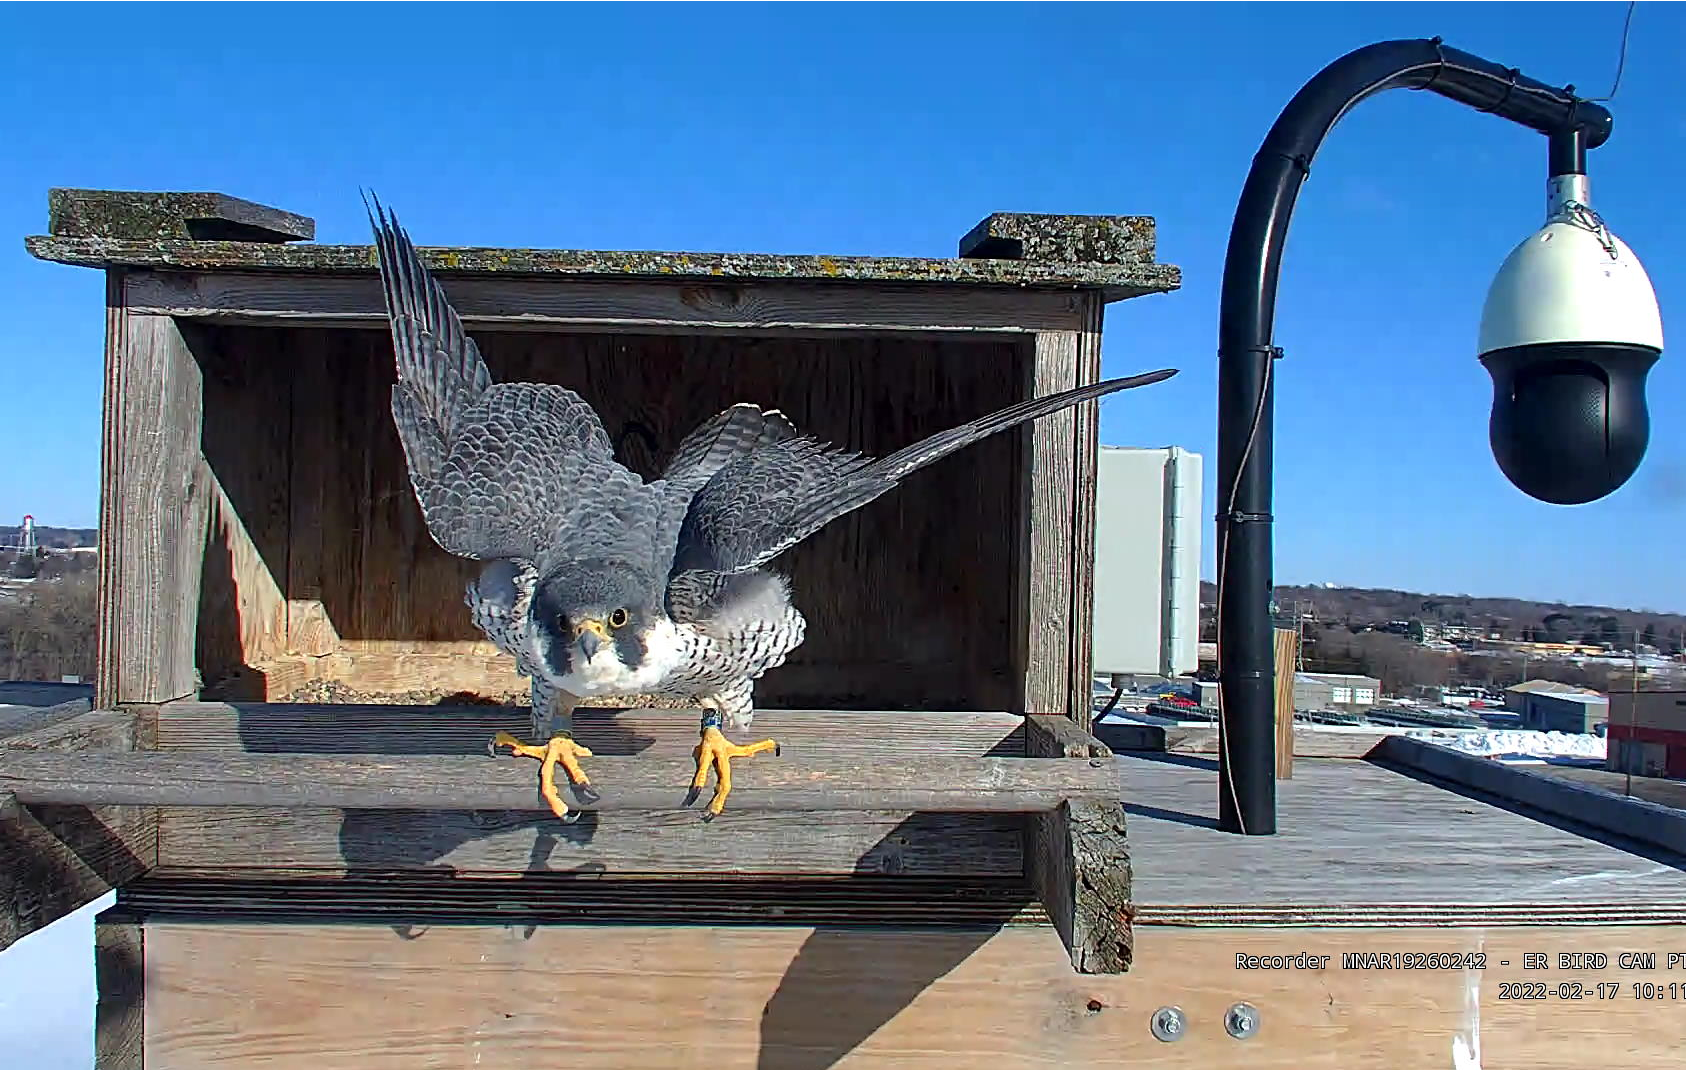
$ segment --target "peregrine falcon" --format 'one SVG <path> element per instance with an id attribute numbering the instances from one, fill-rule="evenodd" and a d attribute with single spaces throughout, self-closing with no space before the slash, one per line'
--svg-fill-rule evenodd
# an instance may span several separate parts
<path id="1" fill-rule="evenodd" d="M 572 738 L 572 711 L 583 697 L 671 696 L 694 702 L 704 710 L 686 806 L 695 803 L 713 766 L 717 785 L 702 820 L 719 816 L 731 791 L 731 760 L 779 750 L 772 739 L 737 746 L 722 734 L 752 723 L 754 682 L 802 643 L 806 627 L 785 578 L 764 568 L 772 559 L 830 522 L 882 496 L 909 474 L 988 435 L 1116 390 L 1159 382 L 1176 373 L 1170 369 L 1098 383 L 1024 402 L 929 437 L 879 459 L 863 456 L 801 434 L 782 413 L 746 403 L 732 405 L 685 436 L 658 479 L 648 482 L 619 463 L 598 414 L 577 394 L 557 384 L 494 383 L 477 347 L 396 219 L 377 200 L 370 213 L 398 373 L 390 405 L 416 497 L 433 540 L 449 553 L 484 562 L 465 599 L 475 624 L 530 680 L 536 747 L 499 732 L 488 747 L 540 760 L 540 792 L 554 814 L 567 823 L 578 819 L 554 786 L 560 764 L 585 803 L 599 800 L 578 760 L 592 753 Z"/>

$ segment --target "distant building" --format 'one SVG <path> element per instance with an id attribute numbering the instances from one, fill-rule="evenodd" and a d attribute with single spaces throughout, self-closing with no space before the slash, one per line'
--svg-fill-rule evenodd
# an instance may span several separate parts
<path id="1" fill-rule="evenodd" d="M 1686 778 L 1686 690 L 1626 692 L 1610 692 L 1607 731 L 1606 765 L 1608 769 L 1641 775 Z"/>
<path id="2" fill-rule="evenodd" d="M 1520 715 L 1526 712 L 1528 696 L 1538 694 L 1575 695 L 1598 695 L 1595 691 L 1555 681 L 1542 679 L 1533 679 L 1505 688 L 1505 708 Z"/>
<path id="3" fill-rule="evenodd" d="M 1609 702 L 1603 695 L 1594 693 L 1543 691 L 1525 692 L 1520 696 L 1520 708 L 1514 708 L 1520 718 L 1521 728 L 1577 734 L 1592 734 L 1608 720 Z"/>
<path id="4" fill-rule="evenodd" d="M 1199 660 L 1202 455 L 1177 447 L 1148 449 L 1102 446 L 1097 457 L 1093 631 L 1093 671 L 1098 675 L 1159 675 L 1172 678 L 1197 671 Z"/>
<path id="5" fill-rule="evenodd" d="M 1331 709 L 1346 712 L 1360 712 L 1376 705 L 1380 695 L 1380 680 L 1371 677 L 1349 674 L 1303 673 L 1295 674 L 1294 705 L 1296 710 L 1314 711 Z"/>

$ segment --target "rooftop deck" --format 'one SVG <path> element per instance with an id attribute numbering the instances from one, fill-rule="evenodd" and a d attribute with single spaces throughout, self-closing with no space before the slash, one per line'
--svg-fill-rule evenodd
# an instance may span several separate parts
<path id="1" fill-rule="evenodd" d="M 1242 837 L 1217 830 L 1217 761 L 1198 755 L 1136 753 L 1116 758 L 1129 829 L 1137 920 L 1152 923 L 1263 923 L 1300 920 L 1322 924 L 1441 924 L 1592 920 L 1652 917 L 1686 908 L 1686 856 L 1623 838 L 1497 797 L 1386 763 L 1384 759 L 1300 758 L 1290 780 L 1278 782 L 1279 833 L 1270 837 Z"/>

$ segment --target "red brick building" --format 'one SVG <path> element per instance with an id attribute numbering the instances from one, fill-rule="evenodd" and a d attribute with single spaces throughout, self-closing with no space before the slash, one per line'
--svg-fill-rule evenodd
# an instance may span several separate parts
<path id="1" fill-rule="evenodd" d="M 1686 778 L 1686 689 L 1673 691 L 1610 692 L 1606 768 L 1641 775 Z"/>

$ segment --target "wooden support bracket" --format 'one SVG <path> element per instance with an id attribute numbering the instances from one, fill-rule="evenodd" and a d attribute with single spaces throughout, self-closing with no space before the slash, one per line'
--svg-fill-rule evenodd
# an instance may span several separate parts
<path id="1" fill-rule="evenodd" d="M 1105 770 L 1113 786 L 1109 796 L 1069 800 L 1053 811 L 1027 814 L 1027 873 L 1052 922 L 1069 951 L 1073 967 L 1083 973 L 1120 973 L 1130 969 L 1133 940 L 1130 915 L 1131 876 L 1125 820 L 1111 751 L 1105 744 L 1064 717 L 1034 716 L 1026 718 L 1026 752 L 1033 757 L 1083 759 Z"/>
<path id="2" fill-rule="evenodd" d="M 72 912 L 126 882 L 141 876 L 157 864 L 157 810 L 149 807 L 35 803 L 0 788 L 0 950 Z M 67 718 L 39 728 L 0 739 L 0 768 L 12 758 L 40 757 L 74 771 L 80 761 L 99 752 L 128 751 L 148 744 L 144 718 L 125 712 L 97 711 Z"/>

